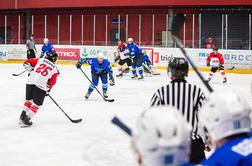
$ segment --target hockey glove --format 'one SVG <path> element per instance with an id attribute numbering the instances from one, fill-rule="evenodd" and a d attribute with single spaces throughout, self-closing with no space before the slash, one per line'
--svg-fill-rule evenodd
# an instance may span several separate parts
<path id="1" fill-rule="evenodd" d="M 210 62 L 207 62 L 207 67 L 210 67 Z"/>
<path id="2" fill-rule="evenodd" d="M 112 77 L 109 78 L 110 86 L 114 86 L 115 84 L 115 79 Z"/>
<path id="3" fill-rule="evenodd" d="M 33 68 L 30 63 L 25 62 L 23 65 L 23 66 L 28 73 L 32 72 L 33 70 Z"/>
<path id="4" fill-rule="evenodd" d="M 78 61 L 76 64 L 76 66 L 78 69 L 81 68 L 82 64 Z"/>
<path id="5" fill-rule="evenodd" d="M 47 92 L 46 90 L 46 95 L 44 96 L 49 96 L 51 90 L 50 88 Z"/>
<path id="6" fill-rule="evenodd" d="M 224 66 L 222 65 L 220 65 L 219 68 L 219 70 L 224 70 Z"/>

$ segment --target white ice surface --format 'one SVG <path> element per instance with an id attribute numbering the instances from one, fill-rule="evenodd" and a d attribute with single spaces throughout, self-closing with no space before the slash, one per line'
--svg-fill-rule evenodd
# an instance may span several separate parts
<path id="1" fill-rule="evenodd" d="M 109 88 L 108 93 L 110 98 L 115 98 L 115 103 L 110 103 L 104 102 L 96 92 L 93 93 L 88 101 L 84 101 L 84 96 L 87 90 L 89 84 L 85 77 L 73 66 L 59 66 L 61 74 L 56 85 L 52 91 L 51 94 L 67 113 L 73 118 L 83 118 L 83 122 L 78 124 L 72 124 L 60 111 L 49 98 L 46 98 L 44 105 L 38 112 L 33 119 L 34 125 L 29 128 L 19 128 L 18 123 L 18 119 L 24 102 L 27 73 L 18 77 L 13 77 L 11 73 L 17 73 L 23 70 L 22 65 L 4 65 L 0 65 L 0 162 L 0 166 L 98 166 L 135 166 L 134 156 L 130 147 L 130 138 L 109 122 L 115 114 L 124 120 L 129 126 L 134 127 L 136 119 L 142 110 L 146 108 L 152 95 L 156 89 L 170 81 L 164 70 L 160 76 L 146 77 L 144 81 L 132 80 L 129 78 L 124 78 L 116 79 L 116 86 Z M 228 84 L 223 85 L 221 82 L 221 77 L 218 73 L 211 83 L 215 89 L 222 89 L 224 94 L 227 91 L 234 89 L 241 92 L 247 96 L 248 100 L 252 103 L 251 92 L 250 88 L 252 79 L 251 75 L 231 74 L 227 74 L 228 80 Z M 202 85 L 194 73 L 190 73 L 188 81 L 198 85 Z M 84 70 L 89 74 L 89 68 L 84 67 Z"/>

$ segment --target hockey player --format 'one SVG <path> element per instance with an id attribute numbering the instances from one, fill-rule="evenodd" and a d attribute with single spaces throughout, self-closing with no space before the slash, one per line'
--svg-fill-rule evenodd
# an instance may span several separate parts
<path id="1" fill-rule="evenodd" d="M 110 86 L 114 86 L 115 85 L 115 81 L 113 77 L 113 72 L 109 62 L 107 59 L 104 59 L 104 54 L 101 52 L 99 52 L 97 58 L 82 58 L 77 62 L 76 67 L 79 68 L 85 63 L 90 65 L 91 67 L 91 69 L 92 81 L 95 86 L 97 86 L 99 81 L 99 79 L 100 77 L 102 82 L 103 96 L 106 98 L 108 98 L 107 92 L 108 86 L 107 87 L 108 79 L 108 74 L 109 76 Z M 88 99 L 94 89 L 93 85 L 91 84 L 89 87 L 87 94 L 85 96 L 86 99 Z"/>
<path id="2" fill-rule="evenodd" d="M 162 106 L 172 106 L 176 108 L 192 126 L 192 133 L 191 138 L 192 142 L 191 151 L 190 162 L 197 164 L 201 162 L 201 161 L 205 159 L 205 155 L 204 151 L 205 147 L 203 140 L 199 134 L 198 119 L 198 112 L 202 105 L 205 99 L 205 96 L 202 90 L 197 86 L 186 82 L 186 78 L 188 74 L 189 69 L 189 65 L 187 61 L 183 58 L 172 58 L 168 65 L 168 75 L 172 80 L 170 84 L 163 86 L 156 91 L 153 96 L 151 100 L 151 107 Z"/>
<path id="3" fill-rule="evenodd" d="M 44 43 L 41 50 L 41 54 L 40 58 L 42 58 L 55 51 L 53 45 L 50 43 L 49 42 L 48 38 L 44 38 Z"/>
<path id="4" fill-rule="evenodd" d="M 184 119 L 178 111 L 172 107 L 159 107 L 155 108 L 152 108 L 144 112 L 138 119 L 137 123 L 136 130 L 133 134 L 132 147 L 136 154 L 137 160 L 139 166 L 181 166 L 186 164 L 189 160 L 190 146 L 190 142 L 191 126 Z"/>
<path id="5" fill-rule="evenodd" d="M 212 145 L 216 149 L 214 153 L 206 160 L 202 162 L 202 166 L 252 166 L 252 139 L 249 134 L 251 127 L 251 121 L 250 116 L 251 112 L 251 108 L 248 103 L 244 97 L 236 93 L 232 92 L 225 93 L 221 92 L 214 92 L 209 98 L 202 109 L 199 113 L 200 120 L 204 126 L 209 138 Z"/>
<path id="6" fill-rule="evenodd" d="M 116 61 L 119 59 L 118 66 L 118 68 L 119 74 L 115 76 L 117 77 L 122 77 L 123 75 L 123 70 L 122 66 L 126 63 L 129 69 L 130 68 L 132 71 L 132 61 L 130 57 L 129 49 L 125 46 L 128 44 L 124 43 L 121 43 L 118 47 L 118 51 L 119 55 L 117 56 Z"/>
<path id="7" fill-rule="evenodd" d="M 56 65 L 55 64 L 56 61 L 58 56 L 56 52 L 54 52 L 45 56 L 45 58 L 33 58 L 29 59 L 24 62 L 24 68 L 29 72 L 30 72 L 27 82 L 26 87 L 26 101 L 23 108 L 22 112 L 20 116 L 20 123 L 21 127 L 31 126 L 32 124 L 31 120 L 32 118 L 43 104 L 44 99 L 46 95 L 48 95 L 50 91 L 55 84 L 57 79 L 58 74 L 58 70 Z"/>
<path id="8" fill-rule="evenodd" d="M 146 50 L 142 50 L 143 54 L 144 54 L 143 61 L 143 66 L 144 72 L 152 74 L 153 72 L 153 67 L 149 57 L 147 54 L 147 51 Z"/>
<path id="9" fill-rule="evenodd" d="M 227 80 L 224 69 L 224 59 L 222 54 L 218 53 L 218 48 L 216 47 L 214 47 L 213 50 L 207 58 L 207 66 L 210 67 L 211 67 L 211 71 L 210 71 L 208 80 L 209 82 L 212 78 L 214 74 L 217 70 L 220 70 L 220 72 L 223 77 L 223 83 L 226 83 L 227 81 Z"/>
<path id="10" fill-rule="evenodd" d="M 142 79 L 144 78 L 143 75 L 143 69 L 142 65 L 143 61 L 143 55 L 142 51 L 134 42 L 132 38 L 128 38 L 127 48 L 129 49 L 131 58 L 133 59 L 132 70 L 133 75 L 132 78 L 133 79 L 138 77 L 136 72 L 136 68 L 138 69 L 139 77 L 138 79 Z"/>

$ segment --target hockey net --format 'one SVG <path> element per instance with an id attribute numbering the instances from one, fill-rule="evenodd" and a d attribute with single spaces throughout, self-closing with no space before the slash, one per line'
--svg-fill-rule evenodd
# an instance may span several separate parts
<path id="1" fill-rule="evenodd" d="M 145 51 L 148 56 L 149 56 L 151 63 L 153 67 L 152 70 L 152 74 L 155 75 L 160 75 L 160 72 L 156 69 L 154 59 L 154 49 L 153 48 L 149 48 L 146 47 L 142 48 L 142 51 Z"/>

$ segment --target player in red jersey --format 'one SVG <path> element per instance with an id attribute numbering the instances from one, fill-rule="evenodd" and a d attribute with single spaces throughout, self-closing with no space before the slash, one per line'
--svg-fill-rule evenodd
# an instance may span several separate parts
<path id="1" fill-rule="evenodd" d="M 29 75 L 26 86 L 26 99 L 22 112 L 20 116 L 20 121 L 19 123 L 21 127 L 25 127 L 33 125 L 32 124 L 31 119 L 35 114 L 38 111 L 39 107 L 43 105 L 43 102 L 46 95 L 48 95 L 53 86 L 55 85 L 59 72 L 56 65 L 55 64 L 56 61 L 58 56 L 56 52 L 53 52 L 49 54 L 44 58 L 32 58 L 25 61 L 23 66 L 29 73 Z"/>
<path id="2" fill-rule="evenodd" d="M 212 78 L 214 74 L 218 69 L 223 77 L 223 83 L 226 83 L 227 81 L 226 75 L 224 69 L 224 60 L 223 55 L 218 52 L 218 48 L 216 47 L 214 47 L 213 50 L 207 58 L 207 66 L 212 68 L 211 69 L 211 70 L 209 74 L 208 80 L 209 82 Z"/>

